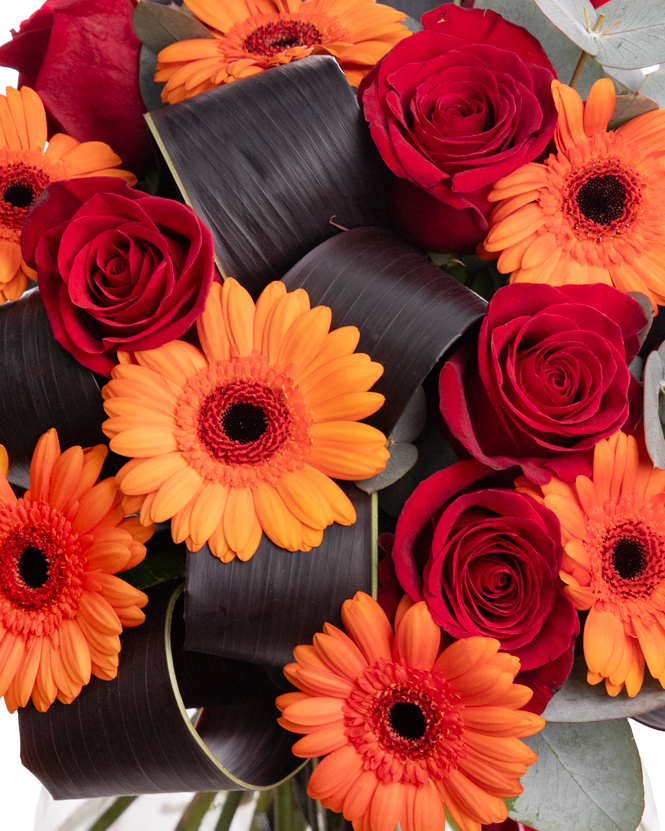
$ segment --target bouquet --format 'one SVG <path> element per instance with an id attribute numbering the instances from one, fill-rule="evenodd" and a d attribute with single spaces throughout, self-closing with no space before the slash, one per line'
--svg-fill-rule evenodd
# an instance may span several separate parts
<path id="1" fill-rule="evenodd" d="M 663 730 L 665 699 L 665 332 L 659 312 L 665 303 L 665 70 L 641 71 L 665 62 L 665 25 L 661 0 L 467 0 L 438 4 L 399 0 L 394 7 L 370 0 L 48 0 L 0 49 L 0 64 L 19 70 L 19 85 L 0 98 L 0 690 L 9 711 L 19 710 L 23 762 L 56 798 L 114 797 L 93 828 L 107 827 L 142 793 L 194 792 L 179 827 L 197 829 L 220 791 L 225 795 L 216 829 L 227 829 L 245 792 L 259 792 L 254 827 L 423 831 L 501 829 L 636 831 L 644 812 L 644 778 L 627 717 Z"/>

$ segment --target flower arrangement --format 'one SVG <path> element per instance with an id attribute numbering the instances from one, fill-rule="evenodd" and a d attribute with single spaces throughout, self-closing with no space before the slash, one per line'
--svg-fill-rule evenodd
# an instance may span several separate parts
<path id="1" fill-rule="evenodd" d="M 119 797 L 98 822 L 107 828 L 137 794 L 194 791 L 184 824 L 198 828 L 218 791 L 226 793 L 217 831 L 227 830 L 244 791 L 261 791 L 257 812 L 273 831 L 354 827 L 355 831 L 474 831 L 637 830 L 644 812 L 644 777 L 627 718 L 661 729 L 665 704 L 665 330 L 665 226 L 659 200 L 665 184 L 665 70 L 640 71 L 665 61 L 662 8 L 636 0 L 467 0 L 463 2 L 312 0 L 48 0 L 0 49 L 0 63 L 20 70 L 19 86 L 0 98 L 0 696 L 20 720 L 23 760 L 56 798 Z"/>

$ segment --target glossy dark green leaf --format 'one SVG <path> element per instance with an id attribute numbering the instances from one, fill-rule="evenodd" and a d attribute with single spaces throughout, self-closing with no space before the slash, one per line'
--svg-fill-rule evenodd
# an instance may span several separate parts
<path id="1" fill-rule="evenodd" d="M 334 524 L 324 531 L 322 544 L 310 552 L 289 552 L 274 545 L 265 535 L 253 557 L 247 563 L 237 559 L 225 564 L 211 554 L 207 546 L 188 555 L 186 607 L 187 649 L 280 667 L 293 660 L 293 648 L 300 643 L 310 643 L 325 621 L 341 626 L 341 605 L 357 591 L 373 592 L 373 531 L 372 498 L 349 483 L 340 483 L 355 507 L 358 521 L 349 527 Z"/>
<path id="2" fill-rule="evenodd" d="M 547 724 L 541 732 L 524 740 L 538 755 L 538 759 L 520 780 L 524 790 L 521 795 L 508 801 L 510 818 L 543 831 L 635 831 L 640 822 L 644 809 L 644 793 L 640 760 L 628 721 L 620 720 L 594 724 Z"/>
<path id="3" fill-rule="evenodd" d="M 386 223 L 386 169 L 376 150 L 356 100 L 356 91 L 350 86 L 335 60 L 329 56 L 312 56 L 218 88 L 148 115 L 149 124 L 183 195 L 214 233 L 216 255 L 225 273 L 237 279 L 256 297 L 267 283 L 280 277 L 311 249 L 344 228 Z"/>
<path id="4" fill-rule="evenodd" d="M 8 450 L 10 465 L 8 475 L 9 482 L 28 488 L 30 463 L 35 446 L 40 436 L 52 427 L 56 427 L 62 449 L 75 445 L 84 447 L 109 443 L 100 427 L 105 418 L 98 378 L 88 369 L 80 365 L 54 338 L 38 289 L 31 289 L 17 301 L 0 306 L 0 386 L 3 391 L 0 401 L 0 442 Z M 102 472 L 103 476 L 114 475 L 124 461 L 110 453 Z"/>
<path id="5" fill-rule="evenodd" d="M 596 722 L 633 717 L 656 709 L 665 705 L 665 691 L 658 681 L 654 679 L 646 672 L 641 691 L 634 697 L 630 698 L 624 690 L 615 697 L 609 696 L 603 683 L 591 686 L 587 681 L 587 669 L 583 655 L 577 655 L 571 673 L 561 689 L 551 699 L 542 715 L 549 722 L 570 723 Z"/>
<path id="6" fill-rule="evenodd" d="M 284 282 L 290 290 L 300 287 L 307 291 L 312 305 L 326 305 L 332 309 L 332 328 L 354 324 L 360 331 L 359 352 L 364 352 L 384 366 L 384 373 L 372 389 L 385 395 L 386 400 L 380 411 L 366 420 L 389 436 L 414 393 L 434 366 L 463 333 L 483 318 L 486 306 L 484 301 L 394 234 L 382 228 L 358 228 L 330 239 L 313 250 L 285 275 Z"/>
<path id="7" fill-rule="evenodd" d="M 289 752 L 294 737 L 277 725 L 274 698 L 279 691 L 260 667 L 189 653 L 181 648 L 184 636 L 179 591 L 165 585 L 150 592 L 145 624 L 122 632 L 121 668 L 116 679 L 104 682 L 94 677 L 72 704 L 64 705 L 56 701 L 46 713 L 38 713 L 31 704 L 19 713 L 22 762 L 57 799 L 167 792 L 205 792 L 265 788 L 279 784 L 303 763 Z M 185 707 L 203 707 L 194 727 Z"/>
<path id="8" fill-rule="evenodd" d="M 212 32 L 196 19 L 177 10 L 157 3 L 145 2 L 138 2 L 133 15 L 133 26 L 137 36 L 146 47 L 156 55 L 162 50 L 173 43 L 184 40 L 204 38 L 214 38 Z"/>
<path id="9" fill-rule="evenodd" d="M 169 527 L 167 527 L 154 535 L 146 544 L 147 552 L 143 561 L 133 568 L 120 574 L 123 580 L 143 591 L 156 585 L 184 576 L 186 564 L 186 548 L 184 544 L 177 544 L 173 542 Z"/>

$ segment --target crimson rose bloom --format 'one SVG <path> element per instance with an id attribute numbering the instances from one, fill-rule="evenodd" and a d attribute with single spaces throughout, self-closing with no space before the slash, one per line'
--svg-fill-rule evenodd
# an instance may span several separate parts
<path id="1" fill-rule="evenodd" d="M 573 603 L 565 596 L 559 574 L 563 554 L 559 523 L 554 513 L 523 494 L 508 489 L 469 490 L 494 471 L 474 460 L 459 462 L 420 483 L 404 507 L 397 524 L 392 555 L 398 581 L 413 601 L 425 600 L 434 620 L 454 638 L 491 637 L 498 639 L 502 649 L 520 658 L 522 674 L 520 681 L 534 687 L 533 706 L 542 711 L 554 688 L 559 687 L 571 669 L 573 644 L 580 627 Z"/>
<path id="2" fill-rule="evenodd" d="M 55 337 L 82 365 L 107 376 L 117 361 L 115 352 L 154 349 L 183 335 L 202 311 L 215 274 L 212 234 L 191 208 L 172 200 L 151 196 L 130 188 L 124 180 L 108 177 L 91 177 L 52 183 L 33 206 L 23 226 L 22 243 L 24 260 L 37 271 L 39 287 Z"/>
<path id="3" fill-rule="evenodd" d="M 472 252 L 488 231 L 487 217 L 492 206 L 485 198 L 495 181 L 542 154 L 553 135 L 557 117 L 550 86 L 556 74 L 537 40 L 524 29 L 508 22 L 495 12 L 460 8 L 450 3 L 422 16 L 424 30 L 399 43 L 368 74 L 360 86 L 359 97 L 374 140 L 384 161 L 396 176 L 392 201 L 393 218 L 400 233 L 409 241 L 428 250 Z"/>
<path id="4" fill-rule="evenodd" d="M 640 407 L 638 385 L 626 366 L 639 351 L 638 333 L 646 326 L 646 316 L 635 299 L 605 284 L 556 286 L 522 283 L 501 288 L 491 300 L 480 331 L 477 356 L 467 348 L 459 349 L 441 370 L 439 388 L 441 412 L 451 432 L 473 457 L 498 470 L 520 464 L 526 476 L 538 485 L 548 482 L 553 472 L 558 477 L 571 482 L 577 474 L 590 474 L 591 452 L 596 442 L 637 421 Z"/>
<path id="5" fill-rule="evenodd" d="M 35 89 L 46 107 L 52 132 L 63 132 L 81 142 L 104 141 L 122 158 L 124 167 L 139 175 L 152 164 L 153 157 L 149 131 L 143 117 L 145 111 L 138 84 L 140 43 L 131 26 L 135 0 L 48 0 L 23 24 L 11 41 L 0 47 L 0 65 L 19 70 L 19 86 L 26 85 Z"/>

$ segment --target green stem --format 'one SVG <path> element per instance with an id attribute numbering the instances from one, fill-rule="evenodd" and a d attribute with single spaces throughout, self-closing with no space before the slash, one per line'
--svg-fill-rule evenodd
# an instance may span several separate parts
<path id="1" fill-rule="evenodd" d="M 138 797 L 136 796 L 124 796 L 116 798 L 112 805 L 102 814 L 87 831 L 106 831 L 124 812 Z"/>
<path id="2" fill-rule="evenodd" d="M 243 796 L 243 791 L 231 791 L 227 793 L 221 814 L 215 827 L 214 831 L 228 831 L 237 809 Z"/>
<path id="3" fill-rule="evenodd" d="M 590 54 L 584 51 L 583 51 L 572 75 L 569 85 L 572 88 L 574 88 L 580 76 L 585 65 L 586 61 Z"/>
<path id="4" fill-rule="evenodd" d="M 196 793 L 183 813 L 174 831 L 198 831 L 199 827 L 216 796 L 217 792 L 210 793 Z"/>

